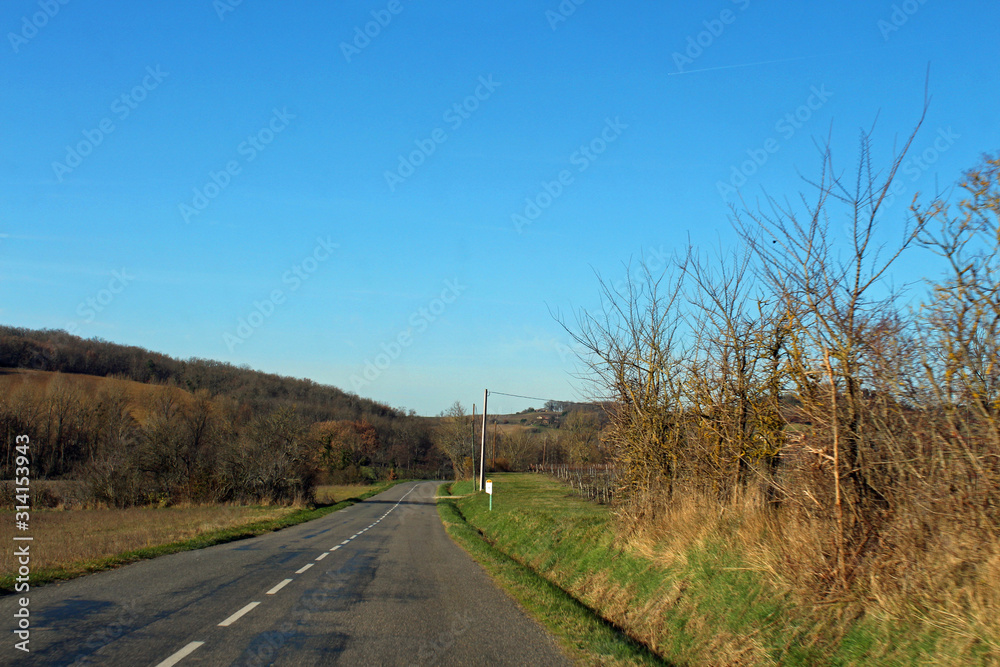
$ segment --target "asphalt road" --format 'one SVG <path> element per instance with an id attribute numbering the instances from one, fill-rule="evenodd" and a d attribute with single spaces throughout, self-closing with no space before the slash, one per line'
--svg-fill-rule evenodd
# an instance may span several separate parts
<path id="1" fill-rule="evenodd" d="M 247 540 L 166 556 L 30 591 L 31 654 L 13 649 L 14 635 L 5 631 L 0 663 L 24 665 L 299 665 L 569 665 L 552 638 L 488 579 L 479 566 L 448 538 L 441 524 L 433 500 L 437 482 L 403 483 L 377 496 L 317 520 Z M 12 630 L 16 596 L 0 598 L 2 625 Z"/>

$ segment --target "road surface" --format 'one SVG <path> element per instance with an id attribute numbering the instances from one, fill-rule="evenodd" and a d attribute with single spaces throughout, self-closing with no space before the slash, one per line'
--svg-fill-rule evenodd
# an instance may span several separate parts
<path id="1" fill-rule="evenodd" d="M 433 499 L 438 482 L 401 483 L 377 496 L 317 520 L 251 539 L 166 556 L 30 591 L 31 630 L 29 655 L 13 648 L 16 638 L 8 631 L 0 651 L 1 664 L 157 666 L 232 665 L 569 665 L 552 638 L 522 612 L 444 532 Z M 17 596 L 0 597 L 0 614 L 11 631 Z M 45 548 L 37 539 L 34 548 Z"/>

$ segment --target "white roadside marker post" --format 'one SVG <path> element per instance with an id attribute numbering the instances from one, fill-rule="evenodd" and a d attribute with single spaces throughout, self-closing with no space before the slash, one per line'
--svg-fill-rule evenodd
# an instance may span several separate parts
<path id="1" fill-rule="evenodd" d="M 493 484 L 491 479 L 487 479 L 485 484 L 485 488 L 486 492 L 489 496 L 489 510 L 492 511 L 492 506 Z"/>

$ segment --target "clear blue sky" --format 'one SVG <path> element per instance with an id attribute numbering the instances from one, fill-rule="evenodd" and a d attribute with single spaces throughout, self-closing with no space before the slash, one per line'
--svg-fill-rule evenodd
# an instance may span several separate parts
<path id="1" fill-rule="evenodd" d="M 680 252 L 688 242 L 712 247 L 733 242 L 726 199 L 718 186 L 771 139 L 771 153 L 740 190 L 746 196 L 794 193 L 818 166 L 813 142 L 830 132 L 840 165 L 854 164 L 859 130 L 878 117 L 876 159 L 909 133 L 921 110 L 925 69 L 931 63 L 932 107 L 914 150 L 934 159 L 902 176 L 907 193 L 951 184 L 985 152 L 1000 149 L 1000 77 L 996 62 L 1000 4 L 967 0 L 814 3 L 717 0 L 691 3 L 603 2 L 451 3 L 407 0 L 340 3 L 213 0 L 173 3 L 6 0 L 0 9 L 0 322 L 35 328 L 60 328 L 178 356 L 211 358 L 328 383 L 422 414 L 436 414 L 455 400 L 480 403 L 483 388 L 562 399 L 583 397 L 569 338 L 549 313 L 598 305 L 595 271 L 613 280 L 624 274 L 623 262 Z M 902 226 L 906 207 L 901 201 L 886 222 Z M 497 407 L 513 411 L 531 403 L 508 400 Z"/>

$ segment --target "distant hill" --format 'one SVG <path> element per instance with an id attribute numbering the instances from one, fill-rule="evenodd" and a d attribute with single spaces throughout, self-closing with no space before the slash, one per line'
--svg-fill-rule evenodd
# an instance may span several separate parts
<path id="1" fill-rule="evenodd" d="M 61 330 L 37 330 L 0 326 L 0 368 L 25 369 L 121 378 L 141 383 L 172 384 L 192 392 L 202 388 L 214 396 L 224 395 L 255 408 L 266 409 L 292 407 L 305 419 L 312 422 L 377 417 L 390 419 L 403 416 L 401 412 L 381 403 L 352 394 L 332 386 L 319 384 L 310 380 L 275 375 L 218 361 L 196 358 L 181 360 L 139 347 L 115 344 L 98 338 L 84 339 Z"/>

